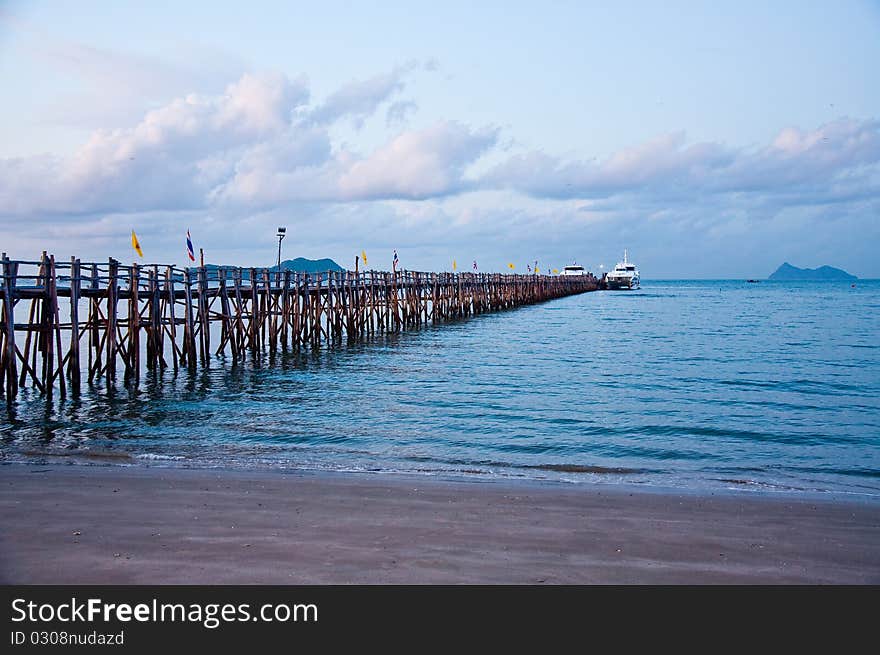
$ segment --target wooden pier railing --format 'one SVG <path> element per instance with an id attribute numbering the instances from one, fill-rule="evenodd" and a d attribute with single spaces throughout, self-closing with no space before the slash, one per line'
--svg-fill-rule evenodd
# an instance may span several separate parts
<path id="1" fill-rule="evenodd" d="M 51 399 L 56 388 L 64 396 L 69 386 L 77 390 L 84 379 L 113 385 L 121 368 L 125 384 L 138 385 L 142 369 L 193 367 L 227 351 L 236 361 L 252 353 L 274 352 L 280 348 L 311 346 L 357 340 L 384 332 L 400 331 L 595 290 L 599 283 L 593 275 L 571 277 L 482 273 L 451 273 L 351 271 L 310 274 L 261 268 L 205 267 L 182 269 L 166 265 L 123 265 L 111 258 L 107 263 L 59 262 L 44 253 L 40 261 L 12 261 L 3 253 L 0 294 L 0 391 L 11 404 L 21 387 L 32 386 Z"/>

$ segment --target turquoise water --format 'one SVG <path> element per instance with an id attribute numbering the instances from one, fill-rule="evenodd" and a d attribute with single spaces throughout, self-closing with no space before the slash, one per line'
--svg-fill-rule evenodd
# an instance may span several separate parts
<path id="1" fill-rule="evenodd" d="M 740 281 L 647 281 L 638 292 L 595 292 L 443 326 L 379 338 L 363 344 L 294 353 L 234 367 L 231 360 L 215 359 L 208 370 L 146 379 L 140 390 L 94 388 L 49 408 L 39 396 L 27 391 L 0 423 L 0 455 L 4 461 L 79 461 L 91 463 L 350 470 L 599 482 L 626 482 L 701 489 L 728 488 L 880 494 L 880 282 L 747 284 Z"/>

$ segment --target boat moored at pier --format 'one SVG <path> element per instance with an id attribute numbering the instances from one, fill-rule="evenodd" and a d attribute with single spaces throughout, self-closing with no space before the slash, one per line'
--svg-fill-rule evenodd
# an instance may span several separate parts
<path id="1" fill-rule="evenodd" d="M 640 274 L 636 266 L 632 263 L 628 261 L 628 253 L 625 249 L 623 260 L 616 265 L 613 270 L 606 275 L 605 281 L 607 289 L 612 290 L 633 290 L 640 288 Z"/>

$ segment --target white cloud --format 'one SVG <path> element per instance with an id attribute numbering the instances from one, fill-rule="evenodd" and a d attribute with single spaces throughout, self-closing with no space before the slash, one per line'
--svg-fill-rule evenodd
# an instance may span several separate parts
<path id="1" fill-rule="evenodd" d="M 713 180 L 716 189 L 738 191 L 761 191 L 766 192 L 800 190 L 807 184 L 815 191 L 816 185 L 831 192 L 848 178 L 865 174 L 867 167 L 875 167 L 880 161 L 880 121 L 868 120 L 839 119 L 813 130 L 803 131 L 796 128 L 784 128 L 770 145 L 751 153 L 744 153 L 733 162 L 723 177 Z"/>
<path id="2" fill-rule="evenodd" d="M 456 122 L 442 122 L 420 131 L 402 133 L 365 160 L 354 162 L 340 178 L 339 187 L 343 197 L 360 199 L 401 198 L 415 199 L 441 196 L 464 191 L 473 186 L 464 177 L 465 169 L 479 158 L 497 142 L 497 129 L 473 130 Z"/>
<path id="3" fill-rule="evenodd" d="M 23 215 L 41 212 L 63 214 L 189 209 L 229 205 L 264 209 L 280 203 L 388 198 L 422 198 L 459 192 L 465 189 L 464 170 L 496 142 L 495 129 L 474 130 L 454 122 L 441 122 L 424 130 L 401 133 L 367 156 L 332 144 L 328 126 L 316 124 L 307 108 L 309 91 L 304 79 L 290 80 L 283 75 L 244 75 L 218 96 L 190 94 L 147 113 L 135 127 L 97 131 L 69 158 L 8 159 L 0 161 L 0 215 Z M 367 111 L 369 102 L 344 106 L 336 101 L 338 121 Z M 330 98 L 355 97 L 345 93 Z M 54 180 L 47 190 L 46 179 Z"/>
<path id="4" fill-rule="evenodd" d="M 209 194 L 229 168 L 224 162 L 242 148 L 283 133 L 290 124 L 293 110 L 308 100 L 308 90 L 303 79 L 292 81 L 281 75 L 245 75 L 219 96 L 188 95 L 150 112 L 133 128 L 96 131 L 76 153 L 68 158 L 36 158 L 25 160 L 0 160 L 0 214 L 24 214 L 38 212 L 71 213 L 186 208 L 204 206 Z"/>
<path id="5" fill-rule="evenodd" d="M 865 176 L 865 167 L 875 167 L 880 161 L 880 122 L 842 119 L 810 131 L 803 131 L 793 128 L 782 130 L 772 144 L 758 149 L 735 149 L 716 143 L 700 143 L 688 145 L 682 132 L 664 135 L 632 148 L 622 150 L 602 161 L 567 161 L 536 151 L 514 156 L 489 171 L 482 180 L 488 186 L 518 189 L 534 197 L 555 198 L 600 198 L 623 194 L 657 195 L 662 198 L 671 194 L 738 193 L 760 192 L 766 195 L 778 195 L 802 190 L 808 184 L 811 195 L 820 189 L 829 199 L 853 176 Z"/>
<path id="6" fill-rule="evenodd" d="M 373 114 L 381 104 L 405 88 L 404 75 L 407 69 L 399 67 L 391 72 L 374 76 L 366 80 L 350 82 L 330 95 L 310 113 L 309 117 L 313 122 L 323 125 L 331 124 L 343 118 L 351 119 L 356 127 L 360 127 L 365 119 Z"/>

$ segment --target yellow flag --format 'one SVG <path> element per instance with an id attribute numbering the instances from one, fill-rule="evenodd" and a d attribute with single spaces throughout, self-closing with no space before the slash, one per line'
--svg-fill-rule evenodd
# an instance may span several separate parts
<path id="1" fill-rule="evenodd" d="M 512 263 L 508 263 L 508 267 L 512 270 L 516 269 L 515 268 L 514 264 Z"/>
<path id="2" fill-rule="evenodd" d="M 457 270 L 457 264 L 455 258 L 453 261 L 453 271 Z"/>
<path id="3" fill-rule="evenodd" d="M 131 239 L 131 245 L 142 259 L 143 257 L 143 252 L 140 245 L 134 230 L 132 230 Z"/>
<path id="4" fill-rule="evenodd" d="M 361 257 L 365 266 L 367 265 L 367 257 L 365 251 L 366 250 L 362 250 Z"/>
<path id="5" fill-rule="evenodd" d="M 535 273 L 539 273 L 540 271 L 540 270 L 536 265 L 535 269 Z"/>
<path id="6" fill-rule="evenodd" d="M 557 274 L 559 273 L 558 269 L 553 269 L 552 273 Z"/>

